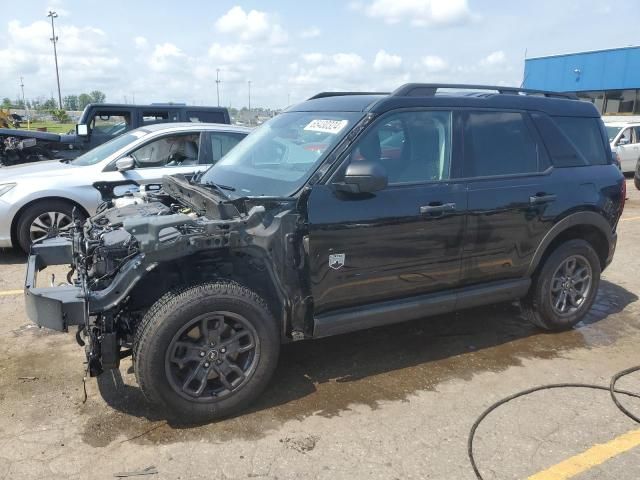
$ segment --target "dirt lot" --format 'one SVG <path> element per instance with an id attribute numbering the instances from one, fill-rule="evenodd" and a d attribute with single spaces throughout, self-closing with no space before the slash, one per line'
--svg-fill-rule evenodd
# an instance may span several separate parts
<path id="1" fill-rule="evenodd" d="M 127 359 L 118 372 L 87 381 L 88 400 L 83 404 L 83 353 L 70 334 L 51 333 L 29 325 L 19 293 L 24 277 L 24 257 L 12 250 L 0 254 L 0 479 L 111 479 L 116 472 L 140 470 L 153 465 L 159 473 L 139 478 L 178 479 L 277 478 L 411 478 L 474 479 L 466 454 L 467 432 L 478 414 L 495 401 L 518 390 L 549 382 L 587 382 L 606 385 L 612 373 L 640 362 L 640 320 L 638 316 L 640 288 L 640 194 L 628 180 L 629 199 L 619 231 L 618 249 L 614 262 L 604 275 L 597 302 L 586 321 L 572 331 L 560 334 L 544 334 L 522 321 L 517 306 L 500 305 L 322 340 L 285 346 L 275 381 L 251 411 L 236 418 L 194 428 L 168 424 L 144 403 Z M 535 475 L 536 480 L 559 478 L 600 479 L 636 479 L 640 468 L 640 448 L 624 448 L 614 439 L 639 427 L 616 410 L 606 392 L 573 390 L 544 391 L 512 402 L 487 418 L 478 431 L 476 457 L 485 479 L 524 479 L 585 451 L 592 468 L 562 472 L 562 467 Z M 594 445 L 607 442 L 608 460 L 588 452 Z M 621 386 L 640 391 L 640 374 L 623 381 Z M 640 412 L 640 404 L 627 399 L 626 404 Z"/>

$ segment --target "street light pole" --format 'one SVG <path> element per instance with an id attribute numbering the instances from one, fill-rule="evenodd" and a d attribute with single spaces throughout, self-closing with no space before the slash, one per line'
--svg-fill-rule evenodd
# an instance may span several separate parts
<path id="1" fill-rule="evenodd" d="M 52 34 L 51 40 L 53 44 L 56 73 L 58 93 L 59 103 L 59 108 L 62 109 L 63 107 L 61 95 L 60 81 L 59 74 L 57 55 L 57 49 L 56 45 L 58 38 L 55 33 L 54 18 L 58 18 L 58 14 L 54 11 L 50 10 L 47 16 L 51 18 Z"/>
<path id="2" fill-rule="evenodd" d="M 220 70 L 218 67 L 216 70 L 216 79 L 215 84 L 216 82 L 217 98 L 217 106 L 220 107 L 220 93 L 219 89 L 220 83 L 219 74 Z"/>
<path id="3" fill-rule="evenodd" d="M 250 79 L 247 83 L 248 83 L 248 101 L 249 119 L 249 123 L 251 126 L 251 83 L 252 83 Z"/>
<path id="4" fill-rule="evenodd" d="M 30 127 L 30 117 L 27 105 L 25 100 L 24 87 L 23 77 L 21 75 L 20 80 L 20 86 L 21 88 L 23 105 L 26 113 L 27 119 L 27 128 L 29 131 Z"/>

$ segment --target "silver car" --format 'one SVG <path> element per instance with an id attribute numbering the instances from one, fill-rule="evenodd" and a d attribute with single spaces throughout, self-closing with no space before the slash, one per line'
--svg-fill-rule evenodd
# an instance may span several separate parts
<path id="1" fill-rule="evenodd" d="M 26 252 L 33 241 L 56 235 L 58 231 L 70 225 L 74 206 L 77 214 L 86 217 L 94 214 L 97 207 L 104 197 L 112 194 L 119 195 L 146 184 L 158 183 L 164 175 L 183 174 L 193 174 L 206 169 L 218 160 L 245 137 L 250 132 L 248 128 L 219 124 L 172 123 L 146 126 L 126 133 L 103 144 L 71 161 L 50 161 L 0 168 L 0 247 L 20 246 Z"/>

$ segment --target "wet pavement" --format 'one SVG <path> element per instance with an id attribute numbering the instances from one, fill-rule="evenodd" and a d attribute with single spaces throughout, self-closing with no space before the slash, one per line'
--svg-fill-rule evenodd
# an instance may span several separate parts
<path id="1" fill-rule="evenodd" d="M 640 232 L 640 194 L 629 180 L 629 199 L 619 231 L 620 238 L 614 264 L 605 272 L 596 303 L 585 321 L 572 331 L 559 334 L 544 334 L 524 321 L 517 304 L 503 304 L 335 337 L 284 346 L 275 378 L 260 400 L 241 416 L 206 425 L 192 426 L 166 422 L 162 413 L 147 406 L 138 390 L 129 360 L 124 360 L 120 369 L 87 382 L 88 400 L 83 404 L 83 354 L 71 334 L 52 333 L 32 327 L 25 317 L 22 296 L 0 295 L 0 478 L 113 478 L 113 473 L 156 466 L 160 473 L 145 478 L 419 478 L 474 479 L 466 454 L 466 436 L 476 416 L 497 399 L 528 387 L 546 383 L 581 381 L 606 385 L 612 373 L 640 362 L 637 346 L 640 340 L 638 256 L 640 247 L 635 240 Z M 507 405 L 492 414 L 478 431 L 476 455 L 480 467 L 487 479 L 524 478 L 636 427 L 616 410 L 605 392 L 558 391 L 538 393 Z M 632 450 L 582 475 L 578 478 L 637 478 L 640 453 Z M 0 253 L 0 292 L 21 288 L 24 276 L 24 259 L 17 251 Z M 640 375 L 623 381 L 626 388 L 640 390 Z"/>

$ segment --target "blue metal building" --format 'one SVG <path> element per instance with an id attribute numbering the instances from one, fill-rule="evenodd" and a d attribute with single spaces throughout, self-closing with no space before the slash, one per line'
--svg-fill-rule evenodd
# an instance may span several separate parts
<path id="1" fill-rule="evenodd" d="M 541 57 L 526 59 L 523 85 L 527 88 L 566 92 L 575 92 L 579 97 L 592 102 L 597 106 L 603 115 L 619 115 L 640 114 L 640 46 L 629 47 Z"/>

